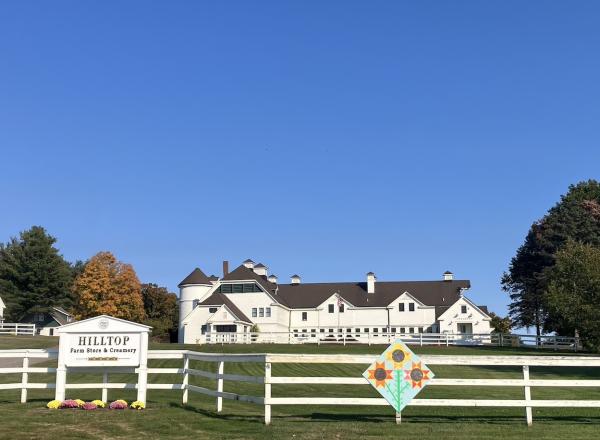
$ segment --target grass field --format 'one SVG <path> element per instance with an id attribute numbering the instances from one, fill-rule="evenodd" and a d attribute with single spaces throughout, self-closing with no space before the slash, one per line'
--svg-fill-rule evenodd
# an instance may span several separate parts
<path id="1" fill-rule="evenodd" d="M 49 411 L 43 405 L 54 396 L 52 391 L 30 390 L 28 404 L 18 404 L 19 391 L 0 391 L 0 438 L 68 439 L 141 438 L 281 439 L 290 438 L 302 439 L 395 438 L 411 436 L 417 439 L 477 439 L 499 437 L 506 439 L 538 438 L 543 439 L 596 439 L 600 432 L 600 409 L 534 409 L 534 426 L 526 428 L 523 409 L 483 408 L 443 408 L 409 407 L 403 413 L 403 424 L 395 426 L 393 410 L 386 407 L 274 406 L 272 426 L 263 426 L 263 408 L 255 405 L 224 400 L 224 411 L 218 415 L 215 410 L 215 399 L 191 392 L 188 406 L 181 406 L 181 391 L 148 390 L 148 410 L 117 412 Z M 185 346 L 170 344 L 151 344 L 153 349 L 191 348 L 198 351 L 247 353 L 252 352 L 379 354 L 385 346 L 320 346 L 299 345 Z M 368 386 L 292 385 L 273 385 L 273 396 L 335 396 L 376 397 L 377 393 Z M 426 398 L 523 398 L 521 388 L 469 387 L 429 387 L 418 396 Z M 274 365 L 273 376 L 359 376 L 364 369 L 364 365 Z M 436 377 L 521 378 L 520 368 L 435 366 Z M 552 355 L 556 352 L 474 347 L 412 347 L 417 353 L 473 355 L 478 354 L 519 354 Z M 600 379 L 600 369 L 574 368 L 532 368 L 532 378 L 573 378 Z M 600 389 L 533 388 L 533 398 L 600 399 Z M 0 349 L 15 348 L 40 348 L 56 346 L 56 339 L 0 336 Z M 225 391 L 262 396 L 263 386 L 225 381 Z M 225 372 L 252 375 L 263 375 L 263 365 L 227 363 Z M 100 390 L 72 390 L 73 394 L 67 397 L 89 400 L 100 397 Z M 181 375 L 150 375 L 150 382 L 181 383 Z M 109 399 L 124 398 L 129 401 L 135 398 L 135 391 L 110 390 Z M 71 374 L 68 382 L 99 381 L 99 376 L 90 374 Z M 156 361 L 151 362 L 151 367 L 181 367 L 181 361 Z M 190 383 L 215 389 L 215 381 L 194 377 Z M 47 382 L 53 380 L 47 375 L 30 374 L 30 382 Z M 115 382 L 134 382 L 130 375 L 116 374 L 109 379 Z M 214 371 L 214 364 L 192 361 L 191 367 Z M 1 375 L 0 382 L 20 382 L 20 375 Z"/>

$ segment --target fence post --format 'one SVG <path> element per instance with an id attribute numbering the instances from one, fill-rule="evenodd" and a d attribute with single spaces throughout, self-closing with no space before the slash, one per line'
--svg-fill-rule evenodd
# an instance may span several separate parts
<path id="1" fill-rule="evenodd" d="M 182 400 L 182 404 L 185 405 L 188 403 L 188 395 L 189 373 L 189 358 L 187 352 L 185 355 L 184 353 L 183 378 L 182 383 L 183 391 Z"/>
<path id="2" fill-rule="evenodd" d="M 420 345 L 422 348 L 423 344 L 423 334 L 421 333 L 419 333 Z"/>
<path id="3" fill-rule="evenodd" d="M 102 395 L 101 400 L 104 402 L 108 402 L 108 390 L 107 386 L 108 382 L 108 373 L 109 372 L 105 371 L 103 373 L 103 382 Z"/>
<path id="4" fill-rule="evenodd" d="M 446 332 L 445 337 L 446 347 L 450 346 L 449 345 L 449 334 L 447 333 Z"/>
<path id="5" fill-rule="evenodd" d="M 27 352 L 23 358 L 22 366 L 23 370 L 22 375 L 22 380 L 21 399 L 21 403 L 26 403 L 27 399 L 27 391 L 28 375 L 27 371 L 29 366 L 29 360 Z"/>
<path id="6" fill-rule="evenodd" d="M 503 333 L 500 333 L 499 336 L 499 346 L 501 347 L 505 346 L 503 344 Z"/>
<path id="7" fill-rule="evenodd" d="M 15 326 L 15 330 L 14 335 L 17 336 L 18 334 L 18 323 L 16 323 Z"/>
<path id="8" fill-rule="evenodd" d="M 401 414 L 400 412 L 396 412 L 395 419 L 396 424 L 401 424 Z"/>
<path id="9" fill-rule="evenodd" d="M 269 403 L 271 396 L 271 362 L 265 362 L 265 370 L 264 381 L 265 385 L 264 392 L 264 397 L 265 401 L 264 406 L 264 417 L 265 425 L 269 425 L 271 422 L 271 406 Z"/>
<path id="10" fill-rule="evenodd" d="M 222 377 L 224 373 L 224 361 L 219 361 L 218 363 L 217 384 L 217 391 L 220 393 L 224 392 L 223 391 L 223 377 Z M 222 412 L 223 400 L 222 396 L 218 396 L 217 399 L 217 412 Z"/>
<path id="11" fill-rule="evenodd" d="M 530 426 L 532 425 L 532 410 L 531 406 L 527 406 L 527 405 L 531 400 L 531 391 L 530 386 L 526 383 L 524 390 L 526 405 L 526 415 L 527 425 Z M 523 368 L 523 377 L 524 381 L 528 382 L 530 380 L 529 371 L 529 366 L 525 365 Z"/>

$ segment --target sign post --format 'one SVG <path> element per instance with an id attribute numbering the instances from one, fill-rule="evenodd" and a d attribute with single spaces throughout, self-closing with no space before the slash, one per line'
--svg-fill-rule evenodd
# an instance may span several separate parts
<path id="1" fill-rule="evenodd" d="M 138 400 L 146 403 L 148 337 L 151 327 L 105 315 L 96 317 L 64 325 L 56 329 L 59 336 L 59 348 L 58 365 L 56 375 L 56 384 L 55 399 L 61 401 L 65 399 L 66 380 L 68 370 L 80 367 L 101 367 L 105 376 L 109 371 L 111 367 L 136 367 L 138 374 Z M 107 396 L 103 388 L 103 400 Z"/>

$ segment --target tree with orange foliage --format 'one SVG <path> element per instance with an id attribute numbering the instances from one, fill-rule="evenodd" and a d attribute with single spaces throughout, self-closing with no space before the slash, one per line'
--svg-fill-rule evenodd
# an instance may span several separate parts
<path id="1" fill-rule="evenodd" d="M 84 319 L 102 314 L 138 322 L 142 322 L 146 318 L 141 290 L 141 284 L 132 266 L 119 261 L 109 252 L 99 252 L 88 261 L 83 272 L 74 280 L 73 291 L 75 297 L 74 314 L 77 319 Z"/>

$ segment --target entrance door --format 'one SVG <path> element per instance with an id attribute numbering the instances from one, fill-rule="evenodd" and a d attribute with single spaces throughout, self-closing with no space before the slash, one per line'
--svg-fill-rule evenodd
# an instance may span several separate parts
<path id="1" fill-rule="evenodd" d="M 458 323 L 457 326 L 457 332 L 460 334 L 472 334 L 473 332 L 472 323 Z"/>

